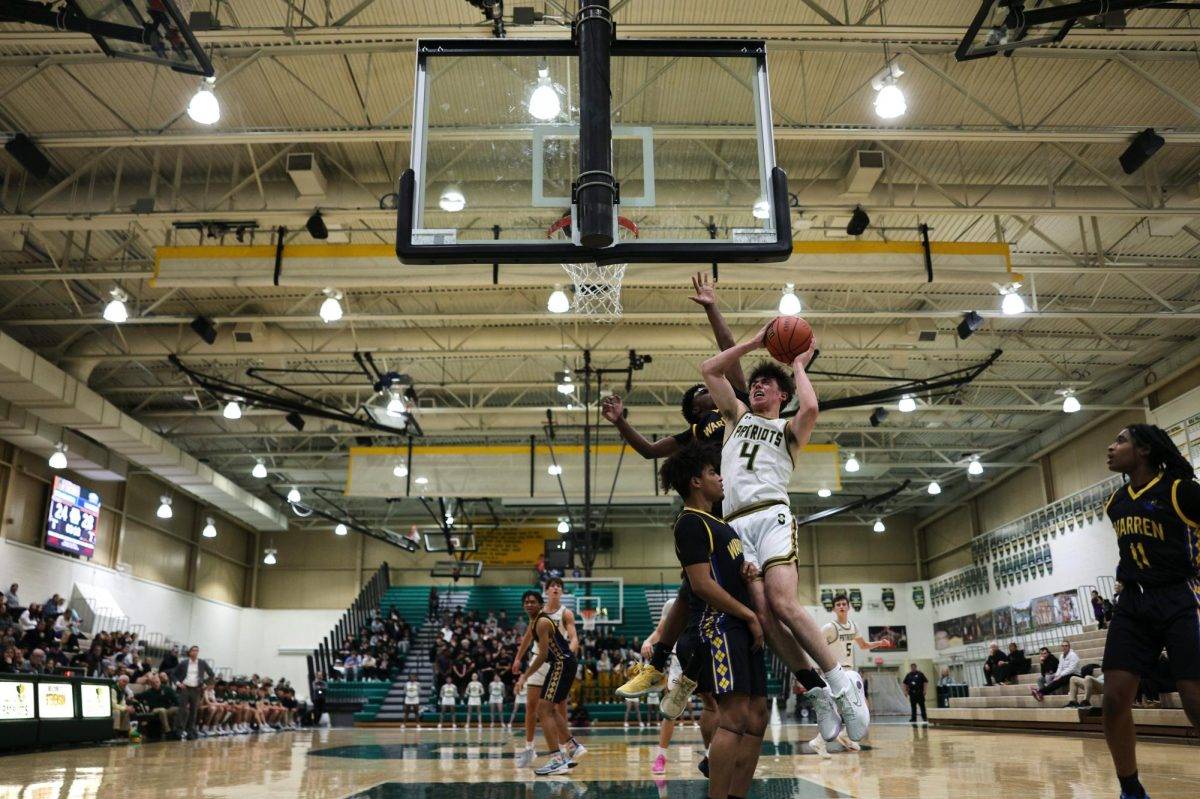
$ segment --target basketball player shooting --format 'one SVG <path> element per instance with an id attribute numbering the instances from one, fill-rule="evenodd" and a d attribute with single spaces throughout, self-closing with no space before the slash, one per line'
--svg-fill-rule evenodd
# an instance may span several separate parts
<path id="1" fill-rule="evenodd" d="M 751 583 L 751 597 L 770 646 L 794 671 L 808 668 L 805 653 L 818 665 L 828 686 L 811 689 L 806 694 L 817 716 L 822 737 L 827 741 L 836 739 L 844 727 L 851 741 L 861 740 L 868 730 L 869 714 L 858 688 L 829 649 L 819 625 L 799 603 L 795 522 L 790 508 L 787 490 L 796 459 L 812 434 L 818 414 L 818 399 L 804 370 L 815 354 L 815 337 L 810 336 L 804 350 L 789 353 L 795 381 L 780 367 L 767 361 L 759 365 L 749 375 L 749 407 L 738 398 L 725 375 L 732 362 L 764 346 L 769 334 L 778 346 L 780 322 L 796 325 L 796 318 L 781 317 L 766 325 L 751 338 L 705 361 L 701 367 L 702 377 L 726 425 L 721 461 L 725 483 L 724 516 L 744 543 L 746 560 L 758 567 L 762 578 Z M 798 400 L 796 413 L 790 420 L 780 419 L 780 411 L 794 394 Z M 831 697 L 841 718 L 827 706 Z"/>

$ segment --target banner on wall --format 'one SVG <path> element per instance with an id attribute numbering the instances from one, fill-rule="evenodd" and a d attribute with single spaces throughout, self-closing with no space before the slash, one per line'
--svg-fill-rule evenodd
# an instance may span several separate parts
<path id="1" fill-rule="evenodd" d="M 1032 613 L 1034 626 L 1038 629 L 1056 626 L 1061 623 L 1061 615 L 1055 595 L 1045 595 L 1032 599 Z"/>
<path id="2" fill-rule="evenodd" d="M 1014 635 L 1022 635 L 1032 632 L 1036 629 L 1033 617 L 1032 606 L 1032 600 L 1027 600 L 1022 603 L 1015 604 L 1010 606 L 1010 610 L 1012 618 L 1012 631 Z"/>
<path id="3" fill-rule="evenodd" d="M 860 588 L 851 588 L 849 591 L 848 599 L 854 611 L 861 611 L 863 600 L 862 592 Z"/>
<path id="4" fill-rule="evenodd" d="M 868 626 L 868 638 L 869 642 L 886 641 L 891 644 L 886 650 L 904 652 L 908 650 L 906 625 L 892 625 L 890 626 Z"/>
<path id="5" fill-rule="evenodd" d="M 934 623 L 934 637 L 935 649 L 940 650 L 977 642 L 982 639 L 979 627 L 979 621 L 976 614 L 970 614 Z"/>
<path id="6" fill-rule="evenodd" d="M 1077 593 L 1073 591 L 1065 591 L 1054 594 L 1055 601 L 1061 623 L 1077 623 L 1082 621 L 1082 617 L 1079 606 Z"/>
<path id="7" fill-rule="evenodd" d="M 475 558 L 487 565 L 509 565 L 528 566 L 532 568 L 544 551 L 544 532 L 515 528 L 500 529 L 477 532 L 476 537 L 478 548 Z"/>
<path id="8" fill-rule="evenodd" d="M 1007 638 L 1013 636 L 1013 627 L 1012 612 L 1010 607 L 1006 606 L 992 610 L 994 630 L 994 636 L 998 639 Z"/>
<path id="9" fill-rule="evenodd" d="M 923 609 L 925 605 L 925 593 L 923 585 L 918 585 L 913 587 L 912 592 L 913 601 L 918 609 Z"/>
<path id="10" fill-rule="evenodd" d="M 978 633 L 981 640 L 989 640 L 993 638 L 995 634 L 994 621 L 994 616 L 992 611 L 988 611 L 977 614 L 978 628 Z"/>
<path id="11" fill-rule="evenodd" d="M 827 612 L 831 612 L 833 608 L 833 598 L 834 594 L 832 589 L 828 588 L 822 588 L 820 592 L 820 600 L 821 604 Z"/>
<path id="12" fill-rule="evenodd" d="M 882 601 L 884 605 L 889 612 L 894 610 L 895 606 L 895 592 L 893 588 L 889 587 L 882 588 Z"/>

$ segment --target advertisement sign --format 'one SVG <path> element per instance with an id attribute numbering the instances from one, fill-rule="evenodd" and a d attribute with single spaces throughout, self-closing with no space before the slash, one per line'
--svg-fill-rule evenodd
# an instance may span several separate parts
<path id="1" fill-rule="evenodd" d="M 0 681 L 0 721 L 25 720 L 34 718 L 34 686 L 33 682 Z"/>
<path id="2" fill-rule="evenodd" d="M 37 683 L 39 715 L 41 719 L 73 719 L 75 715 L 73 692 L 71 683 L 45 682 Z"/>
<path id="3" fill-rule="evenodd" d="M 89 684 L 85 683 L 80 685 L 81 705 L 81 714 L 83 718 L 110 718 L 112 714 L 111 699 L 111 688 L 107 685 Z"/>

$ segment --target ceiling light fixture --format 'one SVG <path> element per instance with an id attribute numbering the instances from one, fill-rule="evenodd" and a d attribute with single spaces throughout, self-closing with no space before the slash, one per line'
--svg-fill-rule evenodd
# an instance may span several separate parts
<path id="1" fill-rule="evenodd" d="M 832 491 L 830 489 L 822 487 L 817 491 L 817 495 L 822 498 L 827 498 L 832 495 Z"/>
<path id="2" fill-rule="evenodd" d="M 169 519 L 173 517 L 172 500 L 170 496 L 166 495 L 162 495 L 160 498 L 160 504 L 156 512 L 156 516 L 161 519 Z"/>
<path id="3" fill-rule="evenodd" d="M 414 479 L 415 484 L 423 486 L 428 484 L 429 482 L 428 478 L 423 476 L 419 476 Z"/>
<path id="4" fill-rule="evenodd" d="M 972 476 L 977 476 L 982 475 L 984 470 L 982 465 L 979 460 L 978 456 L 972 456 L 972 457 L 968 464 L 967 469 L 968 474 Z"/>
<path id="5" fill-rule="evenodd" d="M 273 548 L 269 548 L 265 550 L 263 561 L 264 565 L 272 566 L 277 563 L 277 550 Z"/>
<path id="6" fill-rule="evenodd" d="M 547 310 L 552 313 L 557 314 L 567 313 L 570 309 L 570 301 L 560 284 L 556 284 L 554 289 L 549 298 L 547 304 Z"/>
<path id="7" fill-rule="evenodd" d="M 844 467 L 846 472 L 853 473 L 860 471 L 860 464 L 853 453 L 850 453 Z"/>
<path id="8" fill-rule="evenodd" d="M 251 472 L 252 476 L 258 479 L 263 479 L 267 477 L 267 469 L 263 461 L 259 458 L 256 462 Z"/>
<path id="9" fill-rule="evenodd" d="M 936 480 L 933 480 L 928 484 L 927 491 L 930 495 L 936 495 L 940 494 L 942 490 L 939 484 Z"/>
<path id="10" fill-rule="evenodd" d="M 877 518 L 874 523 L 873 528 L 874 533 L 882 533 L 886 531 L 886 527 L 884 523 L 881 518 Z"/>
<path id="11" fill-rule="evenodd" d="M 795 292 L 795 287 L 793 283 L 787 283 L 785 287 L 778 306 L 779 313 L 783 315 L 798 315 L 802 309 L 802 304 Z"/>
<path id="12" fill-rule="evenodd" d="M 195 122 L 205 125 L 212 125 L 220 120 L 221 113 L 219 101 L 212 88 L 216 77 L 207 77 L 189 103 L 187 109 L 188 116 Z"/>
<path id="13" fill-rule="evenodd" d="M 299 489 L 293 486 L 289 491 L 286 498 L 290 504 L 295 504 L 300 503 L 302 498 Z"/>
<path id="14" fill-rule="evenodd" d="M 551 463 L 547 468 L 547 473 L 551 476 L 561 476 L 563 472 L 562 466 L 556 463 Z"/>
<path id="15" fill-rule="evenodd" d="M 322 303 L 319 309 L 319 316 L 322 321 L 328 324 L 341 320 L 343 316 L 343 310 L 340 301 L 343 296 L 341 292 L 331 287 L 326 287 L 323 291 L 326 298 Z"/>
<path id="16" fill-rule="evenodd" d="M 528 111 L 535 118 L 542 121 L 551 121 L 561 113 L 561 101 L 557 91 L 551 82 L 548 67 L 544 62 L 538 69 L 538 79 L 537 84 L 528 101 Z"/>
<path id="17" fill-rule="evenodd" d="M 1019 289 L 1022 284 L 1018 282 L 1014 282 L 1006 286 L 997 286 L 1002 296 L 1001 310 L 1005 315 L 1012 316 L 1020 315 L 1026 311 L 1026 305 L 1024 300 L 1019 293 Z"/>
<path id="18" fill-rule="evenodd" d="M 878 73 L 872 79 L 871 84 L 873 89 L 877 92 L 874 101 L 874 110 L 881 119 L 894 119 L 906 113 L 907 109 L 906 99 L 904 94 L 897 84 L 897 79 L 902 76 L 904 72 L 898 60 L 892 60 Z"/>
<path id="19" fill-rule="evenodd" d="M 897 407 L 900 412 L 909 413 L 916 411 L 916 401 L 911 395 L 905 394 L 899 399 Z"/>
<path id="20" fill-rule="evenodd" d="M 48 461 L 49 467 L 56 470 L 60 470 L 66 468 L 68 464 L 66 455 L 67 447 L 64 443 L 60 441 L 55 446 L 55 451 L 49 456 Z"/>
<path id="21" fill-rule="evenodd" d="M 564 517 L 560 517 L 558 521 L 557 530 L 559 534 L 566 534 L 570 532 L 571 527 L 568 519 Z"/>
<path id="22" fill-rule="evenodd" d="M 111 299 L 105 307 L 102 316 L 107 321 L 116 324 L 124 323 L 128 318 L 128 311 L 126 305 L 128 298 L 127 293 L 118 287 L 115 287 L 109 291 Z"/>
<path id="23" fill-rule="evenodd" d="M 213 538 L 217 537 L 217 532 L 214 521 L 212 517 L 206 517 L 206 523 L 202 530 L 202 536 L 206 538 Z"/>
<path id="24" fill-rule="evenodd" d="M 557 391 L 561 394 L 566 395 L 570 395 L 574 393 L 575 387 L 571 370 L 567 369 L 556 373 L 555 378 L 557 385 Z"/>
<path id="25" fill-rule="evenodd" d="M 334 529 L 334 534 L 338 536 L 345 536 L 348 534 L 348 530 L 347 526 L 343 523 L 338 523 Z"/>
<path id="26" fill-rule="evenodd" d="M 1073 388 L 1067 388 L 1058 391 L 1057 393 L 1063 396 L 1062 411 L 1065 413 L 1075 413 L 1081 410 L 1082 406 Z"/>
<path id="27" fill-rule="evenodd" d="M 390 393 L 390 398 L 386 406 L 386 412 L 388 416 L 395 417 L 403 417 L 407 411 L 407 406 L 400 391 L 393 389 Z"/>
<path id="28" fill-rule="evenodd" d="M 456 187 L 449 187 L 444 190 L 439 199 L 439 207 L 443 210 L 449 212 L 458 212 L 463 210 L 466 205 L 465 197 L 461 190 Z"/>
<path id="29" fill-rule="evenodd" d="M 393 469 L 393 475 L 398 478 L 402 478 L 407 477 L 409 472 L 407 466 L 404 464 L 397 464 Z"/>
<path id="30" fill-rule="evenodd" d="M 237 399 L 231 399 L 225 405 L 222 412 L 223 417 L 228 420 L 237 420 L 241 419 L 243 415 L 241 405 Z"/>

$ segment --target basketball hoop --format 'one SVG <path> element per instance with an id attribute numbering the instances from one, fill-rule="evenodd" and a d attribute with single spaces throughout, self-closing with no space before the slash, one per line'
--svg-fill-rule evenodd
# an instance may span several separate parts
<path id="1" fill-rule="evenodd" d="M 581 609 L 582 628 L 586 632 L 590 632 L 596 630 L 597 618 L 597 610 L 593 607 Z"/>
<path id="2" fill-rule="evenodd" d="M 597 322 L 616 322 L 622 315 L 620 291 L 627 264 L 563 263 L 563 267 L 570 276 L 573 287 L 571 309 L 574 313 L 588 317 Z M 571 215 L 565 215 L 548 228 L 547 238 L 571 239 Z M 625 217 L 618 217 L 618 233 L 621 240 L 638 238 L 639 230 L 637 224 Z"/>

